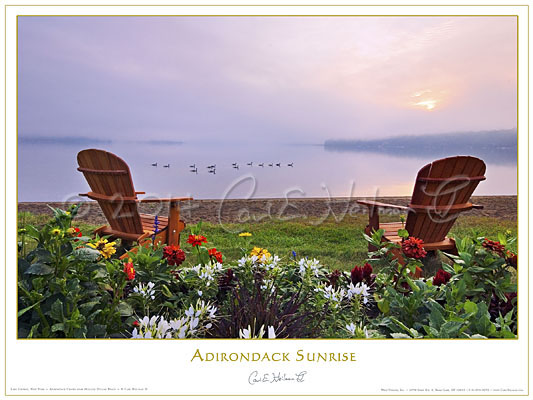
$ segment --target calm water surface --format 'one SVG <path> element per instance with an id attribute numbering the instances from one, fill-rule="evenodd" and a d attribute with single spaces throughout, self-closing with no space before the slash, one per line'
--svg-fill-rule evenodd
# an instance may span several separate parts
<path id="1" fill-rule="evenodd" d="M 294 198 L 340 196 L 411 196 L 414 179 L 419 169 L 439 157 L 421 155 L 417 157 L 399 157 L 386 154 L 358 152 L 328 152 L 321 146 L 301 145 L 249 144 L 203 144 L 191 143 L 167 145 L 128 143 L 115 143 L 95 146 L 79 145 L 19 143 L 18 166 L 18 201 L 57 201 L 76 200 L 75 195 L 90 190 L 83 176 L 77 169 L 76 155 L 80 150 L 91 147 L 107 150 L 122 158 L 129 164 L 136 190 L 160 197 L 190 195 L 198 199 L 288 197 Z M 513 195 L 517 194 L 516 163 L 503 163 L 485 160 L 487 164 L 486 181 L 480 183 L 475 195 Z M 206 166 L 216 164 L 216 174 L 208 173 Z M 198 174 L 192 173 L 188 167 L 196 163 Z M 231 163 L 239 163 L 239 169 L 234 169 Z M 171 168 L 162 168 L 169 163 Z M 264 167 L 259 167 L 258 163 L 264 163 Z M 156 161 L 159 166 L 151 167 Z"/>

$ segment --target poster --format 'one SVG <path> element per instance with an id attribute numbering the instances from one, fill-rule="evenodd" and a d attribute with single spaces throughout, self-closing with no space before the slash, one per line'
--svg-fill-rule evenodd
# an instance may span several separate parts
<path id="1" fill-rule="evenodd" d="M 321 4 L 163 5 L 130 4 L 101 6 L 70 3 L 59 5 L 30 5 L 5 3 L 5 161 L 5 395 L 107 396 L 112 395 L 216 396 L 445 395 L 525 395 L 529 393 L 528 232 L 528 5 L 396 5 Z M 517 228 L 521 267 L 518 271 L 518 337 L 513 339 L 437 339 L 347 338 L 348 326 L 339 327 L 339 335 L 304 339 L 246 340 L 235 338 L 161 340 L 20 338 L 17 323 L 16 214 L 18 202 L 63 201 L 84 191 L 74 159 L 65 164 L 63 154 L 86 144 L 74 141 L 66 149 L 48 140 L 92 139 L 101 148 L 111 136 L 118 152 L 144 161 L 131 166 L 135 181 L 145 182 L 150 194 L 163 194 L 164 173 L 173 173 L 181 164 L 167 153 L 173 149 L 173 123 L 181 128 L 179 140 L 194 142 L 195 134 L 205 141 L 188 151 L 201 161 L 180 175 L 199 199 L 237 199 L 248 195 L 249 186 L 235 184 L 240 178 L 257 177 L 257 198 L 282 197 L 354 197 L 410 196 L 415 174 L 425 163 L 406 154 L 405 164 L 394 164 L 396 155 L 385 151 L 366 160 L 362 154 L 345 151 L 355 130 L 357 140 L 383 139 L 394 128 L 400 138 L 442 132 L 471 132 L 516 130 L 518 154 L 509 164 L 506 151 L 480 142 L 471 152 L 486 150 L 487 180 L 479 185 L 480 196 L 518 195 Z M 317 154 L 307 149 L 272 150 L 267 143 L 288 138 L 314 145 L 320 140 L 343 149 Z M 354 177 L 329 166 L 356 157 L 371 173 Z M 391 176 L 399 182 L 397 186 L 381 186 L 374 181 Z M 237 216 L 245 223 L 264 212 Z M 226 149 L 222 139 L 232 137 L 235 144 Z M 153 146 L 160 146 L 162 157 L 154 158 Z M 219 165 L 211 177 L 209 163 Z M 270 334 L 269 325 L 263 326 L 264 338 Z M 71 68 L 53 69 L 58 65 L 76 66 Z"/>

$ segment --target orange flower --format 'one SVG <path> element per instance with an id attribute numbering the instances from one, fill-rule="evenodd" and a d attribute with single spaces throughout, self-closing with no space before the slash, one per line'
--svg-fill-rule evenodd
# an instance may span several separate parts
<path id="1" fill-rule="evenodd" d="M 410 237 L 407 239 L 402 241 L 401 247 L 403 252 L 407 257 L 419 259 L 424 258 L 427 254 L 423 247 L 423 242 L 421 239 Z"/>
<path id="2" fill-rule="evenodd" d="M 214 248 L 208 251 L 209 256 L 210 256 L 216 259 L 217 262 L 221 263 L 223 262 L 222 253 L 216 250 L 218 249 Z"/>
<path id="3" fill-rule="evenodd" d="M 181 249 L 175 245 L 171 245 L 169 246 L 164 247 L 163 252 L 163 256 L 167 261 L 169 265 L 173 265 L 178 266 L 182 264 L 186 257 L 185 252 Z"/>
<path id="4" fill-rule="evenodd" d="M 128 259 L 129 262 L 125 263 L 124 266 L 124 273 L 126 273 L 128 281 L 129 280 L 133 280 L 135 277 L 135 270 L 132 263 L 131 259 Z"/>
<path id="5" fill-rule="evenodd" d="M 187 241 L 187 243 L 189 243 L 193 246 L 197 246 L 202 244 L 203 243 L 207 243 L 207 239 L 204 236 L 200 235 L 189 235 L 189 237 Z"/>

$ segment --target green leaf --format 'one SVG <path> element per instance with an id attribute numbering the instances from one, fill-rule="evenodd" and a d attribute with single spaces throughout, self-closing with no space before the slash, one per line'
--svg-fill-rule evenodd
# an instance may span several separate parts
<path id="1" fill-rule="evenodd" d="M 96 305 L 100 303 L 97 301 L 91 301 L 80 305 L 79 308 L 80 312 L 85 315 L 89 313 L 93 308 Z"/>
<path id="2" fill-rule="evenodd" d="M 29 262 L 22 258 L 19 258 L 18 261 L 18 273 L 20 274 L 24 274 L 31 265 Z"/>
<path id="3" fill-rule="evenodd" d="M 134 311 L 131 305 L 124 301 L 123 301 L 121 302 L 120 302 L 117 308 L 117 309 L 122 317 L 132 316 L 130 315 L 132 315 Z"/>
<path id="4" fill-rule="evenodd" d="M 51 307 L 50 314 L 51 318 L 57 321 L 63 322 L 64 318 L 63 311 L 63 304 L 61 300 L 57 299 L 52 305 Z"/>
<path id="5" fill-rule="evenodd" d="M 25 274 L 44 275 L 48 275 L 54 273 L 55 269 L 51 266 L 46 264 L 36 263 L 34 264 L 33 264 L 26 270 Z"/>
<path id="6" fill-rule="evenodd" d="M 82 261 L 86 261 L 93 262 L 97 260 L 100 255 L 99 251 L 95 249 L 82 247 L 83 248 L 75 249 L 73 252 L 74 257 L 79 260 Z"/>
<path id="7" fill-rule="evenodd" d="M 385 299 L 382 299 L 377 302 L 377 303 L 379 310 L 384 314 L 388 314 L 390 310 L 390 305 L 389 301 Z"/>
<path id="8" fill-rule="evenodd" d="M 27 235 L 35 239 L 38 239 L 39 237 L 40 232 L 39 231 L 35 226 L 28 224 L 25 227 L 26 231 L 26 235 Z"/>
<path id="9" fill-rule="evenodd" d="M 63 331 L 65 330 L 64 324 L 62 323 L 57 323 L 53 325 L 52 326 L 51 328 L 52 332 Z"/>
<path id="10" fill-rule="evenodd" d="M 69 242 L 65 242 L 67 243 L 62 244 L 60 248 L 61 255 L 63 256 L 67 256 L 72 253 L 73 248 L 71 243 Z"/>
<path id="11" fill-rule="evenodd" d="M 498 241 L 504 246 L 508 245 L 507 244 L 507 239 L 505 235 L 499 232 L 498 235 Z"/>
<path id="12" fill-rule="evenodd" d="M 402 238 L 408 238 L 409 236 L 409 234 L 407 230 L 405 229 L 399 229 L 398 232 L 398 236 Z"/>
<path id="13" fill-rule="evenodd" d="M 487 337 L 479 334 L 473 334 L 475 335 L 471 335 L 470 338 L 473 339 L 488 339 Z"/>
<path id="14" fill-rule="evenodd" d="M 477 305 L 473 302 L 469 301 L 466 301 L 464 305 L 464 309 L 467 313 L 471 313 L 473 314 L 477 313 L 478 309 Z"/>
<path id="15" fill-rule="evenodd" d="M 162 284 L 161 287 L 161 292 L 167 297 L 171 297 L 173 296 L 168 287 L 164 284 Z"/>
<path id="16" fill-rule="evenodd" d="M 447 321 L 441 326 L 440 333 L 441 337 L 446 338 L 452 338 L 457 336 L 461 327 L 463 326 L 463 322 L 455 321 Z"/>
<path id="17" fill-rule="evenodd" d="M 516 335 L 514 334 L 509 330 L 506 329 L 501 331 L 501 337 L 504 338 L 516 338 Z"/>
<path id="18" fill-rule="evenodd" d="M 441 312 L 439 311 L 435 308 L 434 307 L 431 311 L 429 319 L 430 323 L 430 327 L 440 330 L 441 326 L 445 323 L 445 320 Z"/>
<path id="19" fill-rule="evenodd" d="M 41 300 L 37 302 L 30 306 L 23 309 L 18 312 L 17 317 L 19 317 L 26 313 L 28 311 L 33 308 L 44 300 L 45 299 L 41 299 Z"/>
<path id="20" fill-rule="evenodd" d="M 395 339 L 411 339 L 413 338 L 409 335 L 402 333 L 391 333 L 391 337 Z"/>
<path id="21" fill-rule="evenodd" d="M 39 327 L 40 323 L 36 323 L 38 324 L 33 325 L 28 335 L 27 334 L 27 338 L 33 338 L 37 332 Z"/>
<path id="22" fill-rule="evenodd" d="M 470 265 L 472 261 L 472 256 L 470 253 L 464 252 L 459 252 L 459 255 L 462 260 L 463 260 L 466 265 Z"/>

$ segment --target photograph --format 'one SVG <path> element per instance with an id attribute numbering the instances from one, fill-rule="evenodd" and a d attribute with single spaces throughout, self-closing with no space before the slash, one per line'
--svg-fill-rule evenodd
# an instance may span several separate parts
<path id="1" fill-rule="evenodd" d="M 17 339 L 384 339 L 518 339 L 518 294 L 518 17 L 514 15 L 376 15 L 362 16 L 258 15 L 18 15 L 17 20 Z M 294 353 L 310 362 L 344 362 L 352 353 Z M 189 355 L 191 362 L 209 357 L 200 349 Z M 251 353 L 230 353 L 248 362 Z"/>

